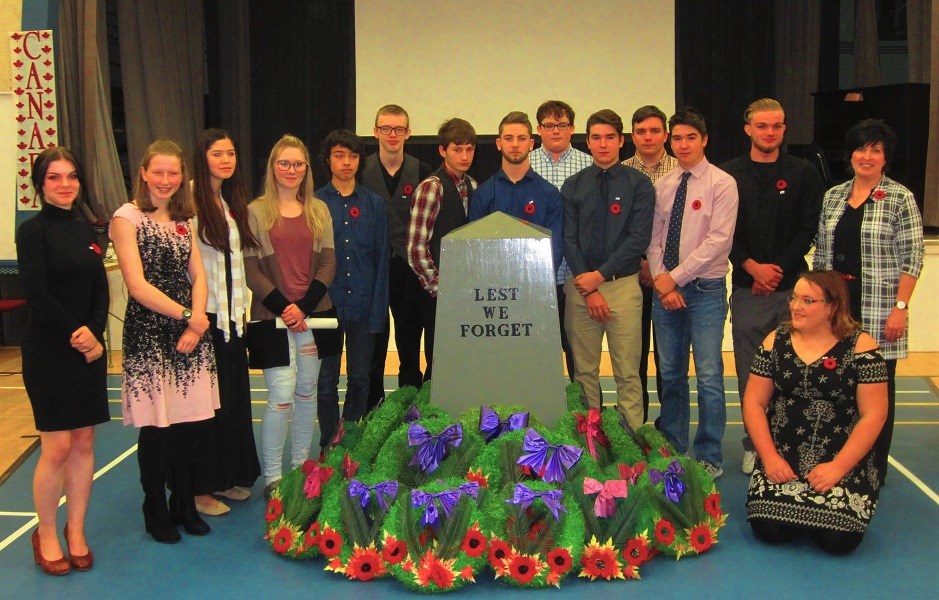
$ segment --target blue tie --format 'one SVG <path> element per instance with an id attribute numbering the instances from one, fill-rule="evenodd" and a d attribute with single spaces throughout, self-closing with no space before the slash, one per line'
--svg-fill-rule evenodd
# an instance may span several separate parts
<path id="1" fill-rule="evenodd" d="M 687 182 L 692 173 L 687 171 L 682 174 L 682 179 L 678 187 L 670 216 L 664 252 L 663 262 L 666 269 L 670 271 L 676 268 L 679 263 L 680 238 L 681 232 L 683 215 L 687 194 Z"/>

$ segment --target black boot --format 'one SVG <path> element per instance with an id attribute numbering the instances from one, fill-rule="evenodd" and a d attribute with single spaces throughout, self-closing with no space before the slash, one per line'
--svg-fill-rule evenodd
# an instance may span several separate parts
<path id="1" fill-rule="evenodd" d="M 196 509 L 194 498 L 191 494 L 184 494 L 178 490 L 170 494 L 170 512 L 174 523 L 181 524 L 186 532 L 192 535 L 202 536 L 206 535 L 211 531 L 210 527 L 199 515 Z"/>
<path id="2" fill-rule="evenodd" d="M 165 491 L 165 474 L 163 440 L 162 432 L 157 427 L 142 427 L 140 433 L 138 443 L 138 460 L 140 471 L 140 478 L 145 497 L 143 511 L 146 531 L 159 543 L 176 543 L 182 538 L 173 523 L 167 507 Z"/>

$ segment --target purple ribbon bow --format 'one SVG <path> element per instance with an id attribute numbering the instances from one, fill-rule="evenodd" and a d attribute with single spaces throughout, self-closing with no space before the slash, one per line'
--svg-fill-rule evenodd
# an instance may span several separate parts
<path id="1" fill-rule="evenodd" d="M 486 443 L 506 433 L 523 428 L 528 426 L 529 416 L 528 412 L 513 413 L 506 420 L 500 420 L 499 415 L 488 406 L 481 406 L 480 412 L 479 431 L 484 435 Z"/>
<path id="2" fill-rule="evenodd" d="M 457 423 L 447 427 L 437 435 L 431 434 L 428 430 L 418 423 L 411 423 L 408 430 L 408 446 L 419 446 L 408 466 L 419 465 L 424 474 L 432 472 L 438 467 L 448 448 L 458 448 L 462 442 L 463 433 L 461 424 Z"/>
<path id="3" fill-rule="evenodd" d="M 424 512 L 421 519 L 421 525 L 437 527 L 439 520 L 439 507 L 448 518 L 462 495 L 467 495 L 475 499 L 478 498 L 479 484 L 475 482 L 466 482 L 457 488 L 434 493 L 430 493 L 419 490 L 411 490 L 412 507 L 417 508 L 424 506 Z"/>
<path id="4" fill-rule="evenodd" d="M 679 475 L 683 473 L 683 469 L 679 461 L 673 460 L 665 472 L 657 469 L 649 469 L 650 482 L 654 485 L 664 481 L 665 485 L 665 497 L 675 503 L 680 502 L 681 498 L 685 491 L 685 486 Z"/>
<path id="5" fill-rule="evenodd" d="M 348 492 L 351 499 L 359 497 L 362 509 L 367 506 L 371 492 L 374 491 L 377 500 L 382 511 L 387 513 L 388 505 L 386 498 L 393 499 L 397 493 L 399 485 L 397 481 L 393 480 L 388 480 L 372 485 L 367 485 L 356 479 L 351 479 Z"/>
<path id="6" fill-rule="evenodd" d="M 540 491 L 534 491 L 522 483 L 518 483 L 515 487 L 512 499 L 505 501 L 507 503 L 516 505 L 523 509 L 528 508 L 535 499 L 540 497 L 542 501 L 558 522 L 560 520 L 559 511 L 567 512 L 566 508 L 560 503 L 563 493 L 560 489 L 555 489 Z"/>
<path id="7" fill-rule="evenodd" d="M 405 422 L 411 423 L 420 419 L 421 415 L 419 408 L 416 404 L 412 404 L 406 413 L 404 417 Z"/>
<path id="8" fill-rule="evenodd" d="M 551 445 L 533 429 L 528 429 L 525 435 L 522 447 L 523 455 L 517 460 L 517 464 L 530 467 L 546 482 L 563 482 L 565 478 L 565 471 L 573 466 L 581 457 L 583 450 L 577 446 L 569 445 Z"/>

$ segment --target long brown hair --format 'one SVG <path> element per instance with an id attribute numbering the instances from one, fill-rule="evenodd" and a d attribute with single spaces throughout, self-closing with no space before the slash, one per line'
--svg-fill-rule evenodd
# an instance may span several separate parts
<path id="1" fill-rule="evenodd" d="M 210 171 L 208 165 L 207 154 L 212 145 L 221 140 L 227 139 L 231 141 L 235 151 L 236 160 L 238 156 L 237 145 L 226 131 L 216 128 L 211 128 L 203 131 L 197 138 L 193 155 L 193 200 L 198 217 L 197 232 L 200 240 L 217 250 L 226 252 L 230 251 L 228 223 L 215 204 Z M 230 178 L 222 181 L 221 193 L 229 208 L 238 229 L 242 250 L 259 247 L 258 241 L 250 230 L 247 220 L 247 211 L 248 197 L 242 169 L 236 162 L 235 170 Z"/>
<path id="2" fill-rule="evenodd" d="M 176 157 L 180 161 L 181 173 L 181 184 L 167 204 L 166 209 L 171 219 L 175 221 L 184 221 L 193 217 L 195 213 L 190 186 L 185 183 L 189 180 L 187 164 L 180 146 L 173 141 L 166 139 L 158 139 L 149 145 L 142 159 L 133 190 L 133 196 L 138 208 L 143 212 L 153 212 L 157 209 L 152 203 L 147 185 L 143 180 L 141 172 L 147 170 L 153 157 L 160 155 Z"/>
<path id="3" fill-rule="evenodd" d="M 846 337 L 862 326 L 854 320 L 851 314 L 849 293 L 846 283 L 839 272 L 828 270 L 817 270 L 802 273 L 799 278 L 817 287 L 823 292 L 826 302 L 834 307 L 829 322 L 833 333 L 839 339 Z M 790 319 L 786 324 L 791 329 L 792 323 Z"/>

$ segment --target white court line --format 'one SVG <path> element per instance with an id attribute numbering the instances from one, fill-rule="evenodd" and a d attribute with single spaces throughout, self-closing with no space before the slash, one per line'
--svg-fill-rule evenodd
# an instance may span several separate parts
<path id="1" fill-rule="evenodd" d="M 925 483 L 890 455 L 888 455 L 888 462 L 898 470 L 905 476 L 928 497 L 937 504 L 939 504 L 939 495 L 925 484 Z"/>
<path id="2" fill-rule="evenodd" d="M 38 518 L 35 513 L 0 513 L 0 516 L 25 516 L 32 517 L 26 523 L 13 533 L 0 542 L 0 551 L 2 551 L 17 539 L 38 524 Z M 138 449 L 136 443 L 127 450 L 96 472 L 93 476 L 94 481 L 112 469 Z M 58 506 L 62 506 L 66 502 L 66 497 L 62 496 L 59 501 Z"/>

